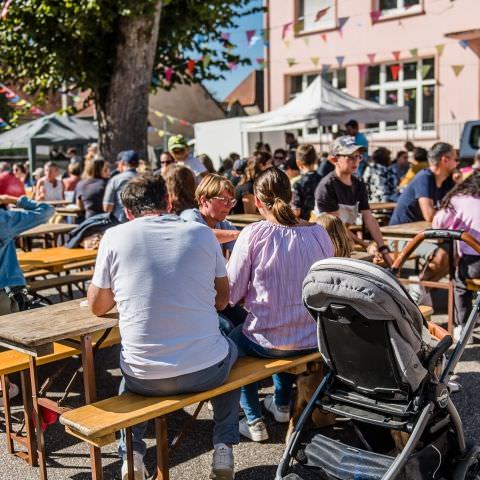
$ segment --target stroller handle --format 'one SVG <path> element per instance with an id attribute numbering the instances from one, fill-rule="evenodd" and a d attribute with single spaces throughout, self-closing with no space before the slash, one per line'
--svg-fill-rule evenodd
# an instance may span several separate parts
<path id="1" fill-rule="evenodd" d="M 391 270 L 395 275 L 402 267 L 413 251 L 425 240 L 433 239 L 440 240 L 455 240 L 464 242 L 479 254 L 480 254 L 480 244 L 473 236 L 468 233 L 463 231 L 442 229 L 436 230 L 432 228 L 418 234 L 409 242 L 396 259 L 393 264 Z"/>

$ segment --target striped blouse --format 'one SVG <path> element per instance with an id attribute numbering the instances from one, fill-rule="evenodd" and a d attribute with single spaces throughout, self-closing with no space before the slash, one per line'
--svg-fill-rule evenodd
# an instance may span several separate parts
<path id="1" fill-rule="evenodd" d="M 290 227 L 262 221 L 250 225 L 243 229 L 238 238 L 227 265 L 227 269 L 230 286 L 230 304 L 235 305 L 243 298 L 248 315 L 244 324 L 243 331 L 247 338 L 263 347 L 284 350 L 308 349 L 316 346 L 316 324 L 302 303 L 302 283 L 311 265 L 318 260 L 333 256 L 333 246 L 325 229 L 318 224 Z"/>

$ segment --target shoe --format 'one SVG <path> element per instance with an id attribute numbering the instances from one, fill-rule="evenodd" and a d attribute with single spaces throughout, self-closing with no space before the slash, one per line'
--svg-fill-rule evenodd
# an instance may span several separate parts
<path id="1" fill-rule="evenodd" d="M 217 480 L 234 480 L 234 462 L 233 451 L 231 447 L 229 447 L 223 443 L 214 445 L 214 450 L 212 462 L 212 467 L 210 475 L 210 479 Z"/>
<path id="2" fill-rule="evenodd" d="M 266 441 L 269 437 L 268 432 L 265 424 L 262 419 L 258 419 L 253 422 L 249 424 L 246 418 L 241 419 L 239 423 L 239 428 L 240 434 L 248 438 L 253 441 L 257 442 Z"/>
<path id="3" fill-rule="evenodd" d="M 277 422 L 282 423 L 288 423 L 290 419 L 290 408 L 287 406 L 277 406 L 274 400 L 274 395 L 267 395 L 264 400 L 264 405 L 267 411 L 269 411 L 274 417 Z"/>
<path id="4" fill-rule="evenodd" d="M 144 480 L 148 477 L 148 473 L 146 469 L 144 464 L 143 457 L 140 453 L 134 451 L 133 455 L 134 471 L 134 480 Z M 121 476 L 122 480 L 128 480 L 128 466 L 127 459 L 125 458 L 122 465 L 121 472 Z"/>
<path id="5" fill-rule="evenodd" d="M 410 284 L 409 287 L 409 293 L 413 301 L 418 305 L 434 306 L 433 304 L 430 292 L 422 285 L 416 284 Z M 419 281 L 419 276 L 411 276 L 407 279 L 414 281 Z"/>
<path id="6" fill-rule="evenodd" d="M 19 394 L 19 387 L 15 384 L 10 382 L 9 385 L 9 390 L 8 395 L 9 399 L 11 399 L 15 397 Z M 3 398 L 0 398 L 0 407 L 4 406 L 3 405 Z M 3 397 L 2 391 L 0 389 L 0 394 Z"/>

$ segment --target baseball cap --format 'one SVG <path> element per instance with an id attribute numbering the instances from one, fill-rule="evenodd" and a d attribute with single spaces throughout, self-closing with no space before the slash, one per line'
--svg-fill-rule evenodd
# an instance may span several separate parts
<path id="1" fill-rule="evenodd" d="M 139 156 L 137 152 L 133 150 L 131 150 L 121 151 L 118 157 L 118 161 L 122 161 L 130 165 L 134 166 L 138 165 L 139 160 Z"/>
<path id="2" fill-rule="evenodd" d="M 236 172 L 243 172 L 244 171 L 247 164 L 247 161 L 244 159 L 237 159 L 233 164 L 233 170 Z"/>
<path id="3" fill-rule="evenodd" d="M 188 146 L 187 142 L 183 135 L 175 135 L 171 137 L 170 136 L 168 143 L 168 150 L 171 151 L 175 149 L 186 149 Z"/>
<path id="4" fill-rule="evenodd" d="M 341 136 L 336 139 L 331 145 L 330 149 L 330 153 L 334 156 L 343 155 L 350 155 L 357 151 L 361 151 L 365 148 L 355 143 L 355 137 L 346 135 L 345 136 Z"/>

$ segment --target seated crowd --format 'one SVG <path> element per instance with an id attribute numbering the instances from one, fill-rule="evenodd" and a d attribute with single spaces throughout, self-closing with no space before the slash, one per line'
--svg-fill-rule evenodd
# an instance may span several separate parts
<path id="1" fill-rule="evenodd" d="M 358 124 L 349 122 L 349 134 L 336 138 L 327 155 L 319 157 L 313 145 L 298 145 L 290 133 L 286 149 L 276 149 L 273 156 L 263 143 L 246 161 L 233 153 L 217 174 L 209 157 L 195 158 L 182 135 L 169 138 L 169 151 L 161 154 L 159 171 L 139 173 L 139 155 L 133 151 L 120 152 L 113 174 L 105 160 L 90 151 L 80 176 L 80 162 L 74 157 L 63 180 L 56 164 L 48 161 L 35 187 L 35 201 L 24 196 L 28 173 L 18 164 L 0 176 L 0 187 L 9 180 L 17 189 L 0 195 L 0 205 L 15 204 L 23 210 L 0 210 L 1 268 L 0 315 L 19 310 L 19 305 L 6 289 L 26 284 L 16 257 L 14 239 L 20 232 L 46 221 L 54 209 L 41 201 L 63 200 L 65 192 L 73 192 L 72 199 L 88 219 L 98 214 L 112 214 L 120 224 L 107 230 L 101 239 L 93 279 L 88 291 L 88 302 L 94 315 L 102 315 L 117 305 L 122 343 L 120 366 L 123 376 L 120 392 L 130 391 L 149 396 L 199 392 L 224 384 L 237 357 L 245 355 L 269 358 L 289 357 L 317 350 L 316 325 L 302 303 L 302 282 L 313 262 L 333 256 L 349 256 L 354 248 L 366 248 L 376 262 L 387 267 L 393 265 L 389 246 L 384 242 L 377 219 L 370 208 L 370 202 L 397 202 L 389 223 L 393 225 L 425 220 L 440 228 L 464 228 L 480 240 L 480 210 L 473 206 L 480 202 L 480 175 L 475 169 L 453 179 L 457 164 L 456 152 L 450 144 L 439 142 L 428 151 L 420 148 L 399 152 L 394 163 L 387 148 L 377 148 L 367 162 L 365 139 L 359 136 Z M 214 450 L 211 479 L 232 479 L 234 475 L 233 446 L 239 442 L 240 434 L 256 442 L 269 439 L 256 383 L 212 399 L 214 424 L 213 439 Z M 456 282 L 456 323 L 461 329 L 473 298 L 465 280 L 480 275 L 480 263 L 474 250 L 462 247 Z M 279 422 L 288 422 L 294 375 L 283 373 L 273 376 L 274 394 L 265 398 L 262 406 Z M 433 281 L 445 275 L 448 257 L 442 245 L 424 252 L 430 258 L 420 278 Z M 136 478 L 144 478 L 145 423 L 132 428 Z M 265 221 L 255 222 L 238 231 L 226 217 L 231 213 L 259 213 Z M 423 302 L 428 292 L 416 285 L 412 290 L 414 301 Z M 120 437 L 119 456 L 126 460 L 125 435 Z M 372 241 L 368 241 L 352 227 L 362 224 Z M 246 416 L 238 422 L 239 402 Z M 127 478 L 127 467 L 124 461 L 121 478 Z"/>

